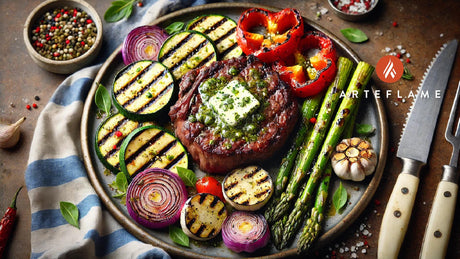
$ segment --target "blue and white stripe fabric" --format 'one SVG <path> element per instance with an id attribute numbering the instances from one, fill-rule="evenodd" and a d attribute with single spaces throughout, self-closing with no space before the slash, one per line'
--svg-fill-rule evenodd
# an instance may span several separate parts
<path id="1" fill-rule="evenodd" d="M 49 102 L 44 108 L 38 119 L 32 142 L 25 179 L 31 206 L 31 258 L 171 258 L 164 250 L 142 242 L 137 239 L 125 230 L 110 214 L 102 205 L 100 200 L 89 182 L 82 158 L 80 143 L 80 126 L 82 113 L 85 100 L 100 65 L 95 65 L 74 73 L 61 83 Z M 196 1 L 190 0 L 143 0 L 144 8 L 136 8 L 130 18 L 113 24 L 104 24 L 104 46 L 98 58 L 100 63 L 119 46 L 128 32 L 137 26 L 150 23 L 155 19 L 164 14 L 171 11 L 193 5 L 205 4 L 203 0 Z M 77 205 L 80 214 L 79 219 L 80 228 L 73 227 L 65 221 L 60 212 L 60 201 L 66 201 Z"/>

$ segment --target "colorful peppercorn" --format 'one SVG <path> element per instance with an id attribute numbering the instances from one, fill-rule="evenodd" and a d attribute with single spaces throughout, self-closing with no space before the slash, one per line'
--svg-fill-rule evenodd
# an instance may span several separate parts
<path id="1" fill-rule="evenodd" d="M 374 1 L 370 0 L 334 0 L 333 3 L 335 7 L 345 13 L 352 14 L 361 14 L 366 12 L 369 11 L 372 6 Z"/>
<path id="2" fill-rule="evenodd" d="M 37 24 L 32 31 L 31 42 L 36 51 L 41 55 L 47 58 L 60 61 L 73 59 L 82 55 L 89 50 L 96 40 L 97 28 L 92 19 L 86 12 L 78 8 L 73 8 L 65 7 L 61 9 L 51 10 L 38 19 Z"/>

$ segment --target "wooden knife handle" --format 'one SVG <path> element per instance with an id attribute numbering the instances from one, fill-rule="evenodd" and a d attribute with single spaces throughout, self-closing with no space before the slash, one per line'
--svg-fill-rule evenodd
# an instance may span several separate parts
<path id="1" fill-rule="evenodd" d="M 409 166 L 405 163 L 403 171 L 398 177 L 387 205 L 382 221 L 378 243 L 378 258 L 385 259 L 397 258 L 409 223 L 419 183 L 418 173 L 423 164 L 412 160 Z M 404 172 L 406 171 L 409 171 L 413 173 Z"/>
<path id="2" fill-rule="evenodd" d="M 431 210 L 421 249 L 420 258 L 422 259 L 441 258 L 445 258 L 450 236 L 454 215 L 458 192 L 458 186 L 456 183 L 442 180 L 438 185 Z M 444 167 L 444 170 L 449 170 L 449 168 Z"/>

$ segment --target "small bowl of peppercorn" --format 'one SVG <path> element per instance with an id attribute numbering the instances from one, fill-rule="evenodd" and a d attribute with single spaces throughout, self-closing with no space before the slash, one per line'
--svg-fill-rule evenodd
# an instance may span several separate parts
<path id="1" fill-rule="evenodd" d="M 340 18 L 344 20 L 351 21 L 358 21 L 363 20 L 369 17 L 375 10 L 379 0 L 327 0 L 334 13 Z"/>
<path id="2" fill-rule="evenodd" d="M 54 73 L 63 74 L 70 74 L 90 64 L 97 55 L 101 48 L 102 44 L 102 22 L 95 9 L 86 2 L 82 0 L 49 0 L 40 4 L 31 12 L 26 21 L 23 32 L 26 48 L 34 62 L 44 69 Z"/>

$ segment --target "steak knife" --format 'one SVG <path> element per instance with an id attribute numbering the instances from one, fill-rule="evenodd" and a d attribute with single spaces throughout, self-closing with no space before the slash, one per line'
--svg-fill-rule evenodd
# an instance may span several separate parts
<path id="1" fill-rule="evenodd" d="M 397 155 L 403 162 L 402 172 L 399 174 L 384 213 L 380 230 L 378 245 L 378 258 L 386 259 L 397 258 L 409 223 L 419 183 L 419 174 L 422 166 L 426 164 L 439 113 L 457 49 L 458 41 L 453 40 L 442 46 L 429 66 L 419 87 L 418 92 L 409 113 L 399 144 Z"/>

